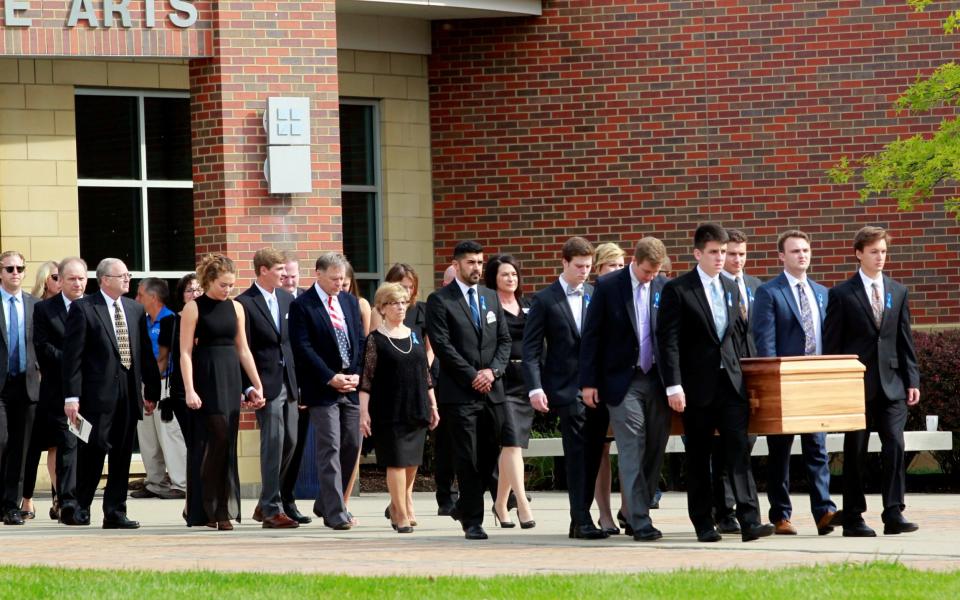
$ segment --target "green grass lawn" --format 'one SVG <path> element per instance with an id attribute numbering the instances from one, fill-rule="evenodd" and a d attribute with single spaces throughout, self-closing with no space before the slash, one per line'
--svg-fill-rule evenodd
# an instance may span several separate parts
<path id="1" fill-rule="evenodd" d="M 181 600 L 207 598 L 238 600 L 261 598 L 389 598 L 594 598 L 598 599 L 641 598 L 755 598 L 815 598 L 832 600 L 838 598 L 960 598 L 960 571 L 934 572 L 912 570 L 900 564 L 879 562 L 867 564 L 841 564 L 815 568 L 806 567 L 774 571 L 702 570 L 629 575 L 507 576 L 484 578 L 448 577 L 427 578 L 421 577 L 354 577 L 319 575 L 236 574 L 193 571 L 167 572 L 72 570 L 41 567 L 0 567 L 0 598 L 118 598 L 142 600 L 153 598 Z"/>

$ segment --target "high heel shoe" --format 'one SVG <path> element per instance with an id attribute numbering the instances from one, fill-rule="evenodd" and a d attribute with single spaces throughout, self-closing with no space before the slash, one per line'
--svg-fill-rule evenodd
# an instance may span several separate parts
<path id="1" fill-rule="evenodd" d="M 498 514 L 495 506 L 491 509 L 496 523 L 502 528 L 512 528 L 516 525 L 511 521 L 505 521 L 500 518 Z"/>
<path id="2" fill-rule="evenodd" d="M 234 529 L 233 525 L 228 519 L 223 521 L 217 521 L 217 529 L 223 531 L 230 531 Z"/>

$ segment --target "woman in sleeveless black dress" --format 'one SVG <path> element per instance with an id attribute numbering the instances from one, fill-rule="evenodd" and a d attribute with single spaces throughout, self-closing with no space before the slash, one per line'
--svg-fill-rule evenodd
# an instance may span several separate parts
<path id="1" fill-rule="evenodd" d="M 360 388 L 361 415 L 360 424 L 364 436 L 373 434 L 378 465 L 387 469 L 387 482 L 391 497 L 391 503 L 386 515 L 399 533 L 410 533 L 415 522 L 412 493 L 417 470 L 422 461 L 427 428 L 434 428 L 439 421 L 423 339 L 403 324 L 409 296 L 401 284 L 387 283 L 382 285 L 375 295 L 375 308 L 382 317 L 380 327 L 368 336 Z"/>
<path id="2" fill-rule="evenodd" d="M 188 465 L 187 526 L 204 525 L 223 530 L 234 529 L 230 520 L 240 521 L 240 493 L 237 460 L 237 440 L 241 405 L 255 407 L 263 405 L 262 386 L 245 339 L 242 307 L 228 297 L 235 281 L 235 270 L 229 258 L 221 255 L 209 255 L 198 268 L 198 278 L 206 293 L 184 308 L 182 319 L 180 363 L 187 407 L 191 410 L 188 417 Z M 242 400 L 241 364 L 255 388 L 249 403 Z"/>

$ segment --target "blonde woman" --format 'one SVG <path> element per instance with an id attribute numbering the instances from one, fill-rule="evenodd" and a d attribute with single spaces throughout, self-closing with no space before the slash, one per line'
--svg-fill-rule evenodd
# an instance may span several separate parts
<path id="1" fill-rule="evenodd" d="M 374 304 L 382 322 L 368 337 L 365 347 L 364 368 L 359 389 L 361 433 L 365 436 L 373 435 L 378 465 L 387 469 L 387 484 L 391 500 L 387 515 L 397 533 L 412 533 L 416 522 L 412 494 L 416 473 L 422 462 L 427 429 L 434 429 L 440 421 L 431 380 L 424 340 L 403 323 L 409 303 L 409 295 L 400 283 L 384 283 L 375 293 Z"/>
<path id="2" fill-rule="evenodd" d="M 61 292 L 61 285 L 59 275 L 59 264 L 55 261 L 47 261 L 42 264 L 37 272 L 35 284 L 31 291 L 31 295 L 41 300 L 45 300 Z"/>
<path id="3" fill-rule="evenodd" d="M 612 480 L 612 471 L 609 454 L 610 442 L 606 441 L 602 452 L 600 466 L 595 486 L 595 498 L 599 512 L 598 522 L 601 529 L 609 535 L 615 535 L 621 533 L 614 519 L 611 506 Z M 596 248 L 594 257 L 595 273 L 599 276 L 625 268 L 626 252 L 615 243 L 603 243 Z M 611 434 L 608 433 L 608 441 Z"/>

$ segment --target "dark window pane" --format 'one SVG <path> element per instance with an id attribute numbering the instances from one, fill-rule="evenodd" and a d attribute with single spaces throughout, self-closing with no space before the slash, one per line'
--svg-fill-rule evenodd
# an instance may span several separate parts
<path id="1" fill-rule="evenodd" d="M 371 192 L 351 192 L 343 191 L 342 196 L 342 217 L 343 245 L 346 256 L 356 272 L 378 272 L 379 259 L 377 255 L 376 206 L 376 194 Z"/>
<path id="2" fill-rule="evenodd" d="M 374 140 L 373 106 L 367 105 L 360 105 L 340 104 L 340 132 L 342 181 L 343 185 L 375 185 L 374 168 Z"/>
<path id="3" fill-rule="evenodd" d="M 130 271 L 144 270 L 142 247 L 143 249 L 140 188 L 105 188 L 81 187 L 78 190 L 79 198 L 80 246 L 81 253 L 92 271 L 105 256 L 122 259 Z"/>
<path id="4" fill-rule="evenodd" d="M 358 289 L 360 296 L 367 299 L 372 305 L 376 291 L 380 283 L 379 279 L 358 279 L 357 281 Z"/>
<path id="5" fill-rule="evenodd" d="M 77 95 L 76 100 L 76 132 L 78 177 L 96 179 L 136 179 L 140 178 L 139 165 L 139 150 L 137 116 L 137 99 L 133 97 Z"/>
<path id="6" fill-rule="evenodd" d="M 148 210 L 150 265 L 152 271 L 175 271 L 192 270 L 195 265 L 193 203 L 193 193 L 191 189 L 165 189 L 151 188 L 148 192 Z"/>
<path id="7" fill-rule="evenodd" d="M 144 98 L 145 137 L 146 141 L 148 179 L 161 180 L 191 180 L 191 170 L 190 111 L 189 98 L 151 98 Z"/>

